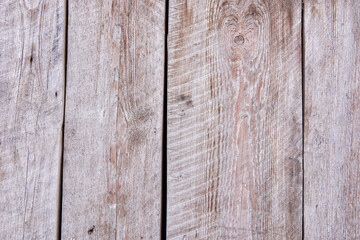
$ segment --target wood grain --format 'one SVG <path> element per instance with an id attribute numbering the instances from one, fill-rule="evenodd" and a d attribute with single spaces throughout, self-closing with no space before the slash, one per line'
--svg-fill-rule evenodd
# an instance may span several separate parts
<path id="1" fill-rule="evenodd" d="M 68 58 L 67 93 L 66 99 L 63 200 L 62 239 L 160 239 L 162 137 L 164 66 L 164 34 L 165 6 L 164 1 L 148 0 L 134 1 L 130 0 L 82 1 L 69 1 Z"/>
<path id="2" fill-rule="evenodd" d="M 301 1 L 264 1 L 170 0 L 169 13 L 168 144 L 168 198 L 167 235 L 168 239 L 300 239 L 302 234 L 302 139 L 301 60 Z"/>
<path id="3" fill-rule="evenodd" d="M 59 178 L 61 147 L 61 129 L 63 117 L 64 75 L 64 1 L 27 1 L 8 0 L 0 2 L 0 137 L 0 239 L 55 239 L 57 234 Z"/>
<path id="4" fill-rule="evenodd" d="M 305 197 L 305 239 L 360 239 L 360 125 L 360 2 L 355 0 L 351 1 L 340 0 L 336 1 L 314 1 L 306 0 L 304 12 L 305 46 L 305 108 L 305 145 L 304 149 Z"/>

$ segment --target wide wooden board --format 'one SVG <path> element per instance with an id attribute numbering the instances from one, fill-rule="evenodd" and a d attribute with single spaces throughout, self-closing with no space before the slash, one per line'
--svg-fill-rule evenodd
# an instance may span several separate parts
<path id="1" fill-rule="evenodd" d="M 56 239 L 58 227 L 58 217 L 59 193 L 62 133 L 64 84 L 64 46 L 65 14 L 64 1 L 29 1 L 7 0 L 0 2 L 0 123 L 0 239 Z"/>
<path id="2" fill-rule="evenodd" d="M 356 0 L 348 1 L 343 0 L 319 1 L 306 0 L 304 9 L 305 63 L 305 122 L 304 173 L 305 179 L 304 194 L 305 239 L 360 239 L 360 2 Z"/>
<path id="3" fill-rule="evenodd" d="M 300 239 L 302 235 L 302 120 L 301 43 L 301 1 L 219 0 L 170 0 L 169 10 L 168 119 L 168 183 L 167 239 Z"/>
<path id="4" fill-rule="evenodd" d="M 162 141 L 163 99 L 164 83 L 164 39 L 165 5 L 164 1 L 146 0 L 106 0 L 78 1 L 69 1 L 68 49 L 64 165 L 62 235 L 62 239 L 160 239 Z"/>

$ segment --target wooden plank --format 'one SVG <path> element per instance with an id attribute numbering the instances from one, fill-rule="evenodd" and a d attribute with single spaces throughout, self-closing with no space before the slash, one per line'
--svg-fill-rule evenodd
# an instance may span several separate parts
<path id="1" fill-rule="evenodd" d="M 301 42 L 301 1 L 219 0 L 170 0 L 169 13 L 168 132 L 168 195 L 167 238 L 175 239 L 300 239 L 302 234 L 302 141 Z"/>
<path id="2" fill-rule="evenodd" d="M 305 46 L 305 134 L 304 161 L 305 187 L 305 207 L 305 239 L 360 239 L 360 148 L 360 24 L 360 2 L 355 0 L 349 1 L 340 0 L 336 1 L 316 1 L 306 0 L 304 12 Z"/>
<path id="3" fill-rule="evenodd" d="M 134 1 L 130 0 L 94 0 L 90 1 L 69 1 L 68 59 L 65 132 L 62 239 L 159 239 L 160 235 L 162 136 L 164 67 L 164 23 L 165 5 L 164 1 L 145 0 Z"/>
<path id="4" fill-rule="evenodd" d="M 61 155 L 61 129 L 63 117 L 64 63 L 64 1 L 27 1 L 7 0 L 0 3 L 0 128 L 0 239 L 55 239 L 57 234 L 59 175 Z"/>

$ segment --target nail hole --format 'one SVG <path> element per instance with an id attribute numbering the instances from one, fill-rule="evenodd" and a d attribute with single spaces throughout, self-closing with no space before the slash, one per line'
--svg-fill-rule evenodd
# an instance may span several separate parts
<path id="1" fill-rule="evenodd" d="M 243 44 L 245 40 L 243 36 L 241 35 L 237 35 L 236 37 L 235 35 L 234 41 L 236 44 L 241 45 Z"/>
<path id="2" fill-rule="evenodd" d="M 88 231 L 89 236 L 90 235 L 94 232 L 95 226 L 93 225 Z"/>

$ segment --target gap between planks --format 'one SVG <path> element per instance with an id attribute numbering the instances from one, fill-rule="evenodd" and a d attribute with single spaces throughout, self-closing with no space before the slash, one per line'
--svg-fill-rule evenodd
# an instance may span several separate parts
<path id="1" fill-rule="evenodd" d="M 301 65 L 302 97 L 302 240 L 306 239 L 305 238 L 305 233 L 304 228 L 305 230 L 304 219 L 305 219 L 304 212 L 305 201 L 304 200 L 305 192 L 304 190 L 305 182 L 304 175 L 305 177 L 304 170 L 304 149 L 305 143 L 304 139 L 305 135 L 304 136 L 305 122 L 305 47 L 304 26 L 304 0 L 302 0 L 301 3 Z"/>
<path id="2" fill-rule="evenodd" d="M 167 199 L 167 101 L 168 69 L 168 32 L 169 10 L 169 0 L 165 0 L 165 15 L 164 20 L 165 24 L 164 39 L 164 75 L 163 108 L 163 128 L 162 151 L 162 182 L 161 217 L 160 235 L 162 240 L 166 240 L 166 233 Z"/>
<path id="3" fill-rule="evenodd" d="M 68 37 L 68 1 L 64 0 L 64 26 L 65 24 L 64 31 L 64 48 L 63 52 L 64 58 L 64 83 L 63 87 L 64 91 L 63 98 L 63 111 L 61 133 L 61 154 L 60 158 L 59 177 L 59 184 L 58 188 L 59 190 L 58 197 L 59 195 L 58 204 L 57 235 L 57 239 L 61 239 L 62 214 L 62 209 L 63 187 L 63 167 L 64 157 L 65 127 L 65 120 L 66 98 L 66 93 L 67 71 L 67 59 L 68 53 L 67 55 Z"/>

